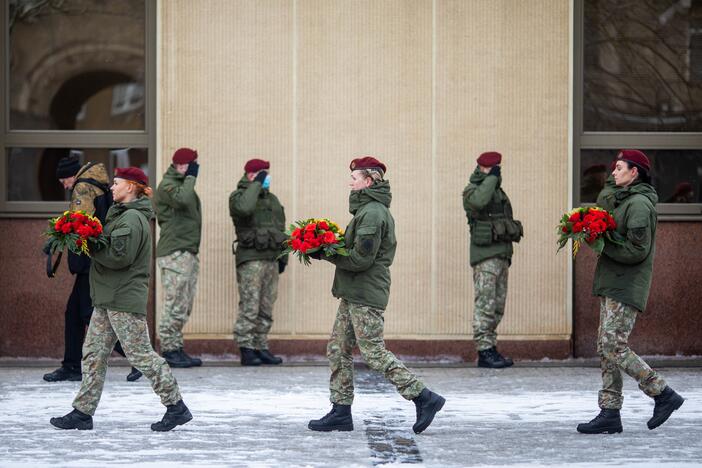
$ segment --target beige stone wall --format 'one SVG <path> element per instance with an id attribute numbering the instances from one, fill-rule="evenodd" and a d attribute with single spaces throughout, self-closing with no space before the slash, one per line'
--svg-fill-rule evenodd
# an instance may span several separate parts
<path id="1" fill-rule="evenodd" d="M 238 301 L 231 245 L 234 235 L 226 204 L 248 158 L 258 156 L 272 161 L 272 189 L 283 202 L 289 220 L 326 215 L 343 225 L 351 218 L 347 210 L 349 160 L 359 155 L 372 154 L 387 162 L 399 243 L 393 269 L 393 285 L 386 317 L 386 338 L 470 338 L 473 295 L 467 248 L 467 228 L 460 197 L 480 151 L 497 150 L 504 154 L 504 185 L 513 202 L 516 216 L 524 221 L 526 238 L 516 246 L 506 316 L 499 331 L 508 339 L 564 339 L 571 333 L 567 293 L 567 255 L 555 256 L 554 227 L 561 213 L 568 208 L 568 107 L 569 1 L 454 0 L 170 0 L 160 2 L 159 169 L 162 173 L 176 147 L 191 146 L 199 151 L 202 165 L 197 187 L 203 203 L 204 221 L 201 272 L 195 310 L 186 330 L 189 338 L 230 337 Z M 322 338 L 329 335 L 337 303 L 329 294 L 334 270 L 327 262 L 306 268 L 295 261 L 282 277 L 273 333 L 278 338 Z"/>

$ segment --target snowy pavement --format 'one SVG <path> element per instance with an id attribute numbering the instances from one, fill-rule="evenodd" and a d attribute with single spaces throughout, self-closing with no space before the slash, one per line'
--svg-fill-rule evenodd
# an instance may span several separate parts
<path id="1" fill-rule="evenodd" d="M 625 375 L 624 433 L 612 435 L 578 435 L 575 426 L 594 417 L 597 411 L 598 368 L 561 367 L 517 367 L 505 370 L 483 370 L 470 367 L 420 367 L 414 369 L 430 388 L 447 398 L 447 404 L 424 434 L 416 435 L 410 430 L 415 418 L 414 404 L 403 400 L 379 374 L 357 368 L 353 432 L 314 433 L 306 428 L 308 420 L 321 417 L 329 410 L 326 366 L 290 366 L 254 368 L 208 366 L 196 369 L 174 369 L 185 401 L 194 416 L 193 421 L 168 433 L 152 433 L 149 424 L 160 419 L 164 410 L 145 379 L 132 383 L 125 382 L 127 367 L 114 366 L 109 369 L 107 381 L 92 431 L 60 431 L 49 425 L 48 418 L 68 413 L 80 382 L 46 383 L 41 378 L 50 368 L 0 367 L 0 467 L 87 466 L 362 466 L 406 464 L 448 467 L 483 466 L 598 466 L 675 467 L 702 466 L 702 368 L 660 369 L 670 385 L 687 399 L 684 405 L 661 427 L 651 432 L 645 427 L 654 405 Z"/>

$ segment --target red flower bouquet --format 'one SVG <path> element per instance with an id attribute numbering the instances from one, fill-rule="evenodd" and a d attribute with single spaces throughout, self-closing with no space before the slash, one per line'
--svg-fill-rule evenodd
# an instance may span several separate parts
<path id="1" fill-rule="evenodd" d="M 612 236 L 616 227 L 616 223 L 610 212 L 598 207 L 583 207 L 574 209 L 569 212 L 564 214 L 557 228 L 559 237 L 558 242 L 558 252 L 567 244 L 568 240 L 573 239 L 573 257 L 575 257 L 583 242 L 594 250 L 598 256 L 602 253 L 605 243 L 605 238 L 613 242 L 618 243 Z"/>
<path id="2" fill-rule="evenodd" d="M 342 231 L 336 223 L 325 218 L 317 219 L 311 218 L 305 220 L 297 221 L 293 224 L 291 224 L 288 233 L 289 239 L 284 242 L 286 249 L 281 255 L 292 253 L 298 257 L 299 261 L 306 265 L 310 265 L 310 255 L 319 252 L 328 257 L 335 255 L 348 256 Z"/>
<path id="3" fill-rule="evenodd" d="M 49 227 L 45 234 L 48 238 L 47 246 L 50 253 L 61 251 L 65 248 L 78 255 L 83 254 L 90 256 L 90 248 L 107 246 L 107 241 L 105 237 L 102 233 L 103 229 L 101 222 L 96 217 L 88 215 L 85 211 L 65 211 L 62 215 L 49 220 Z"/>

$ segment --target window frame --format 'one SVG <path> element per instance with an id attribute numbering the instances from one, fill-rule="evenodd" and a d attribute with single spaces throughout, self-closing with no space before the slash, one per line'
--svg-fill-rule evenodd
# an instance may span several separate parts
<path id="1" fill-rule="evenodd" d="M 583 132 L 584 44 L 584 18 L 585 0 L 574 0 L 573 43 L 573 105 L 573 190 L 572 197 L 573 206 L 589 205 L 580 201 L 581 165 L 581 151 L 585 149 L 597 149 L 614 150 L 624 148 L 656 149 L 665 150 L 702 150 L 702 132 Z M 702 203 L 681 204 L 659 203 L 656 207 L 659 221 L 702 221 Z"/>
<path id="2" fill-rule="evenodd" d="M 50 216 L 67 209 L 70 202 L 44 201 L 7 201 L 7 149 L 13 147 L 38 148 L 105 148 L 109 149 L 131 147 L 145 148 L 147 152 L 149 176 L 154 180 L 156 175 L 156 137 L 157 123 L 156 119 L 157 65 L 156 57 L 157 45 L 157 0 L 144 0 L 145 16 L 145 74 L 144 78 L 145 96 L 145 116 L 144 129 L 123 131 L 103 130 L 80 131 L 74 130 L 10 130 L 9 87 L 9 67 L 10 47 L 8 22 L 9 14 L 9 2 L 2 2 L 0 9 L 0 33 L 3 39 L 0 49 L 0 72 L 3 79 L 0 88 L 0 150 L 2 154 L 0 161 L 0 218 L 14 217 L 29 218 L 40 218 Z"/>

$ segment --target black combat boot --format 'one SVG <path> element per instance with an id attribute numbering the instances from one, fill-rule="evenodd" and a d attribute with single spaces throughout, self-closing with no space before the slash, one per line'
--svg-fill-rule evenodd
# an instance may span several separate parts
<path id="1" fill-rule="evenodd" d="M 167 405 L 165 413 L 161 421 L 151 424 L 151 429 L 154 431 L 164 432 L 169 431 L 179 425 L 183 425 L 193 419 L 193 417 L 189 410 L 182 400 L 173 405 Z"/>
<path id="2" fill-rule="evenodd" d="M 68 429 L 89 430 L 93 430 L 93 421 L 91 416 L 75 409 L 73 411 L 64 416 L 50 419 L 50 423 L 54 426 L 60 429 Z"/>
<path id="3" fill-rule="evenodd" d="M 514 363 L 512 359 L 508 357 L 506 357 L 502 355 L 497 350 L 495 346 L 493 346 L 492 350 L 495 355 L 505 363 L 504 367 L 511 367 Z"/>
<path id="4" fill-rule="evenodd" d="M 171 368 L 187 368 L 192 367 L 191 361 L 187 360 L 180 352 L 180 350 L 173 351 L 169 351 L 163 352 L 162 356 L 167 362 Z"/>
<path id="5" fill-rule="evenodd" d="M 48 382 L 65 381 L 82 381 L 82 374 L 80 369 L 78 368 L 60 367 L 54 371 L 43 375 L 43 379 Z"/>
<path id="6" fill-rule="evenodd" d="M 282 358 L 279 357 L 272 354 L 267 348 L 263 350 L 256 350 L 255 352 L 258 358 L 261 360 L 262 364 L 277 365 L 283 362 Z"/>
<path id="7" fill-rule="evenodd" d="M 586 434 L 594 434 L 609 433 L 607 434 L 621 433 L 623 429 L 621 422 L 620 413 L 620 409 L 601 409 L 600 413 L 588 423 L 582 423 L 577 426 L 577 431 Z"/>
<path id="8" fill-rule="evenodd" d="M 654 429 L 664 423 L 674 411 L 681 407 L 685 399 L 670 388 L 667 385 L 660 395 L 654 396 L 655 405 L 652 418 L 647 423 L 647 425 L 650 430 Z"/>
<path id="9" fill-rule="evenodd" d="M 490 348 L 482 351 L 478 351 L 478 367 L 489 368 L 497 369 L 506 367 L 506 363 L 494 350 L 494 348 Z"/>
<path id="10" fill-rule="evenodd" d="M 127 375 L 126 380 L 130 382 L 133 382 L 137 380 L 142 377 L 143 373 L 134 367 L 132 367 L 130 373 Z"/>
<path id="11" fill-rule="evenodd" d="M 185 352 L 183 348 L 180 348 L 179 352 L 180 352 L 185 359 L 185 360 L 190 361 L 191 365 L 191 367 L 198 367 L 202 365 L 202 361 L 201 359 L 192 357 Z"/>
<path id="12" fill-rule="evenodd" d="M 257 355 L 254 349 L 242 347 L 240 347 L 240 351 L 241 365 L 244 366 L 258 366 L 262 364 L 261 359 Z"/>
<path id="13" fill-rule="evenodd" d="M 424 431 L 432 422 L 437 412 L 441 410 L 445 403 L 445 399 L 439 395 L 426 388 L 424 388 L 418 397 L 417 397 L 412 400 L 416 407 L 416 421 L 413 427 L 413 431 L 418 434 Z"/>
<path id="14" fill-rule="evenodd" d="M 342 405 L 334 403 L 330 412 L 318 420 L 313 420 L 309 421 L 308 426 L 309 430 L 326 432 L 333 431 L 353 431 L 353 423 L 351 411 L 351 405 Z"/>

